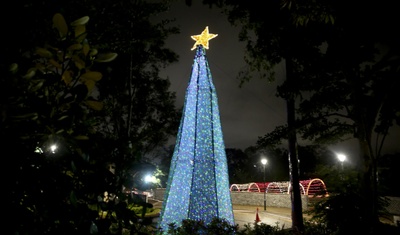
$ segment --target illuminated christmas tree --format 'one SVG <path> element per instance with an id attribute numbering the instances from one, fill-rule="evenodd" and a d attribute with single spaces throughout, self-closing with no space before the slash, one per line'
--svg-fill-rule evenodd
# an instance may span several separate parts
<path id="1" fill-rule="evenodd" d="M 216 90 L 213 84 L 212 78 L 205 51 L 208 47 L 208 41 L 218 34 L 209 34 L 207 26 L 201 35 L 191 36 L 196 42 L 191 50 L 196 50 L 190 81 L 187 88 L 183 112 L 173 155 L 159 223 L 159 227 L 166 233 L 169 224 L 174 223 L 179 227 L 184 219 L 203 221 L 206 225 L 216 217 L 225 220 L 234 226 L 234 220 L 229 185 L 227 162 L 220 119 Z"/>

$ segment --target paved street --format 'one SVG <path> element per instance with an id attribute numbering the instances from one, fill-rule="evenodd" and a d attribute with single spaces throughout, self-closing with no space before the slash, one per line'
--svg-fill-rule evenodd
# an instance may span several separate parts
<path id="1" fill-rule="evenodd" d="M 241 229 L 246 224 L 250 224 L 250 226 L 253 226 L 256 219 L 257 213 L 257 207 L 258 209 L 258 215 L 261 223 L 267 224 L 273 226 L 278 226 L 281 228 L 290 228 L 292 224 L 291 217 L 291 212 L 290 208 L 267 207 L 265 212 L 263 207 L 237 205 L 233 205 L 233 209 L 235 222 Z"/>
<path id="2" fill-rule="evenodd" d="M 267 207 L 265 212 L 263 206 L 234 205 L 233 204 L 233 208 L 234 218 L 235 224 L 239 224 L 239 228 L 244 228 L 244 225 L 248 224 L 249 226 L 253 227 L 256 219 L 258 208 L 258 216 L 261 223 L 267 224 L 273 226 L 277 226 L 280 228 L 291 228 L 292 224 L 291 217 L 291 209 L 289 208 L 271 207 Z M 162 201 L 149 201 L 156 208 L 161 208 Z M 381 218 L 381 222 L 387 223 L 393 225 L 393 221 L 387 218 Z M 310 219 L 310 215 L 303 213 L 303 219 Z M 154 218 L 154 222 L 157 224 L 158 218 Z"/>
<path id="3" fill-rule="evenodd" d="M 273 226 L 277 226 L 286 228 L 290 228 L 292 224 L 291 219 L 291 209 L 289 208 L 267 207 L 265 212 L 263 206 L 259 207 L 255 206 L 233 205 L 233 208 L 235 224 L 238 224 L 240 228 L 243 228 L 245 224 L 250 224 L 248 225 L 253 226 L 256 219 L 257 211 L 258 207 L 258 214 L 260 221 L 260 223 L 264 223 Z M 155 208 L 161 208 L 162 201 L 153 201 L 149 203 L 153 204 Z"/>

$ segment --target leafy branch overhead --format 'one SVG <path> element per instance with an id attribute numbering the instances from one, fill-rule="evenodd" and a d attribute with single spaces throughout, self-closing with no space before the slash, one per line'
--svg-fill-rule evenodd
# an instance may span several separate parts
<path id="1" fill-rule="evenodd" d="M 161 79 L 158 75 L 160 64 L 172 61 L 167 58 L 168 54 L 158 49 L 166 38 L 165 29 L 150 25 L 145 29 L 152 32 L 157 29 L 159 33 L 152 37 L 158 40 L 150 46 L 128 54 L 123 49 L 134 48 L 120 41 L 137 40 L 146 44 L 151 40 L 137 39 L 123 32 L 138 32 L 137 28 L 118 32 L 124 37 L 115 37 L 115 26 L 127 20 L 121 18 L 112 25 L 101 25 L 96 17 L 102 14 L 95 10 L 87 12 L 85 6 L 91 9 L 102 8 L 101 1 L 92 1 L 98 5 L 89 5 L 85 0 L 81 8 L 70 2 L 61 8 L 64 15 L 56 13 L 60 8 L 46 5 L 44 9 L 41 3 L 29 5 L 27 1 L 17 2 L 13 13 L 18 13 L 26 21 L 11 21 L 8 26 L 13 29 L 25 28 L 16 34 L 11 34 L 4 55 L 6 71 L 0 80 L 2 91 L 2 126 L 1 131 L 5 146 L 13 150 L 14 156 L 9 164 L 14 174 L 10 177 L 12 188 L 7 190 L 11 195 L 11 211 L 20 211 L 11 220 L 13 233 L 36 234 L 56 234 L 89 233 L 108 234 L 117 230 L 128 230 L 133 234 L 146 230 L 152 219 L 143 217 L 153 205 L 143 202 L 140 198 L 129 195 L 125 189 L 133 186 L 128 181 L 133 160 L 123 157 L 128 156 L 133 158 L 143 151 L 139 148 L 137 142 L 145 140 L 152 144 L 168 135 L 168 130 L 175 129 L 170 123 L 175 120 L 174 95 L 168 92 L 168 79 Z M 125 128 L 141 134 L 135 139 L 131 138 L 127 141 L 120 141 L 125 137 L 119 128 L 128 120 L 133 122 L 137 119 L 144 128 L 138 128 L 130 123 Z M 114 125 L 108 113 L 120 116 L 114 130 L 107 132 Z M 127 47 L 117 51 L 109 41 L 115 41 Z M 116 15 L 119 11 L 105 7 L 108 13 Z M 141 208 L 140 214 L 130 208 L 139 204 Z M 131 8 L 125 7 L 126 12 L 135 17 Z M 136 116 L 127 119 L 128 112 Z M 154 11 L 149 8 L 145 13 L 150 14 Z M 98 35 L 107 35 L 106 40 Z M 119 53 L 99 53 L 113 51 Z M 114 155 L 119 162 L 113 161 Z M 127 88 L 128 80 L 132 81 Z M 139 57 L 147 59 L 135 60 Z"/>
<path id="2" fill-rule="evenodd" d="M 79 123 L 84 122 L 85 115 L 92 110 L 102 110 L 104 104 L 97 99 L 96 87 L 96 83 L 102 79 L 102 73 L 91 69 L 95 63 L 110 62 L 117 57 L 117 53 L 99 53 L 96 48 L 90 46 L 87 37 L 86 24 L 87 26 L 90 17 L 86 16 L 74 21 L 68 25 L 64 18 L 61 14 L 58 13 L 53 16 L 53 26 L 56 32 L 55 40 L 52 40 L 42 47 L 37 47 L 32 53 L 29 69 L 25 70 L 17 64 L 13 64 L 10 68 L 11 72 L 23 78 L 26 85 L 25 99 L 31 101 L 31 105 L 24 108 L 22 112 L 16 115 L 17 120 L 23 121 L 27 117 L 34 120 L 40 125 L 46 123 L 46 127 L 41 130 L 43 131 L 47 129 L 53 134 L 66 132 L 78 138 L 86 138 L 73 130 L 74 120 L 80 120 Z"/>

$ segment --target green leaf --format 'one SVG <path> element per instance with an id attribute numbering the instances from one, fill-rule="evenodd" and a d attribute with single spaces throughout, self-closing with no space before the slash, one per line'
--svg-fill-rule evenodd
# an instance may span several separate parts
<path id="1" fill-rule="evenodd" d="M 53 59 L 50 59 L 48 62 L 54 66 L 56 68 L 61 69 L 62 67 L 62 65 Z"/>
<path id="2" fill-rule="evenodd" d="M 67 49 L 73 51 L 81 50 L 83 47 L 83 46 L 84 45 L 77 43 L 72 45 Z"/>
<path id="3" fill-rule="evenodd" d="M 33 77 L 33 75 L 34 77 L 36 73 L 36 69 L 34 68 L 30 68 L 32 69 L 29 69 L 25 75 L 24 74 L 23 78 L 29 79 Z"/>
<path id="4" fill-rule="evenodd" d="M 27 114 L 15 116 L 13 116 L 13 118 L 20 119 L 25 119 L 29 118 L 33 120 L 37 118 L 38 117 L 38 113 L 27 113 Z"/>
<path id="5" fill-rule="evenodd" d="M 72 57 L 72 61 L 74 61 L 75 65 L 79 70 L 84 69 L 86 65 L 85 63 L 79 56 L 75 55 L 73 56 Z"/>
<path id="6" fill-rule="evenodd" d="M 89 94 L 93 89 L 95 86 L 95 81 L 91 80 L 87 80 L 86 79 L 85 84 L 87 88 Z"/>
<path id="7" fill-rule="evenodd" d="M 78 42 L 82 42 L 86 37 L 87 33 L 86 32 L 86 27 L 83 25 L 78 25 L 75 29 L 75 37 Z"/>
<path id="8" fill-rule="evenodd" d="M 61 38 L 65 38 L 67 36 L 68 32 L 68 27 L 66 22 L 64 18 L 60 13 L 56 13 L 53 17 L 53 25 L 59 32 Z"/>
<path id="9" fill-rule="evenodd" d="M 9 71 L 13 73 L 17 72 L 18 68 L 18 64 L 16 63 L 14 63 L 10 65 L 9 70 Z"/>
<path id="10" fill-rule="evenodd" d="M 94 48 L 92 49 L 91 49 L 89 54 L 90 56 L 94 56 L 98 54 L 98 50 Z"/>
<path id="11" fill-rule="evenodd" d="M 88 140 L 89 138 L 89 137 L 84 135 L 81 135 L 73 137 L 78 140 Z"/>
<path id="12" fill-rule="evenodd" d="M 52 53 L 48 50 L 44 48 L 37 48 L 35 52 L 36 52 L 36 54 L 42 57 L 49 58 L 53 57 L 52 56 Z"/>
<path id="13" fill-rule="evenodd" d="M 90 50 L 90 47 L 88 43 L 85 43 L 83 46 L 83 52 L 85 56 L 87 56 Z"/>
<path id="14" fill-rule="evenodd" d="M 91 72 L 86 72 L 85 74 L 81 75 L 81 79 L 86 80 L 98 81 L 101 80 L 102 76 L 102 73 L 94 71 L 89 71 Z"/>
<path id="15" fill-rule="evenodd" d="M 83 25 L 87 24 L 89 20 L 89 16 L 85 16 L 77 20 L 76 20 L 70 24 L 73 26 L 76 26 Z"/>
<path id="16" fill-rule="evenodd" d="M 106 53 L 102 54 L 99 54 L 97 58 L 94 60 L 97 62 L 108 62 L 112 61 L 116 58 L 118 54 L 116 53 Z"/>
<path id="17" fill-rule="evenodd" d="M 77 198 L 74 191 L 71 191 L 70 196 L 70 201 L 72 205 L 76 206 L 77 204 Z"/>
<path id="18" fill-rule="evenodd" d="M 71 71 L 68 70 L 64 72 L 62 76 L 62 80 L 64 81 L 66 85 L 69 85 L 71 83 L 72 79 Z"/>
<path id="19" fill-rule="evenodd" d="M 44 80 L 38 80 L 40 81 L 36 81 L 35 84 L 34 82 L 32 88 L 31 86 L 32 91 L 36 91 L 42 88 L 44 84 Z"/>
<path id="20" fill-rule="evenodd" d="M 63 116 L 58 119 L 60 121 L 65 119 L 69 117 L 66 115 Z"/>

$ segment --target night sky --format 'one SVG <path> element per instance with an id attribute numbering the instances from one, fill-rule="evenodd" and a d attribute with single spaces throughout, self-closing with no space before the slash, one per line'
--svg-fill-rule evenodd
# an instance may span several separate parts
<path id="1" fill-rule="evenodd" d="M 190 36 L 199 34 L 208 26 L 210 32 L 219 36 L 209 41 L 209 48 L 206 52 L 213 80 L 217 93 L 222 126 L 226 148 L 235 148 L 244 150 L 248 147 L 255 145 L 258 138 L 274 130 L 276 126 L 286 123 L 286 105 L 284 100 L 275 96 L 276 88 L 284 78 L 285 70 L 281 67 L 276 68 L 276 81 L 272 82 L 255 78 L 248 82 L 240 89 L 237 77 L 240 69 L 246 66 L 243 58 L 245 49 L 244 44 L 238 41 L 239 28 L 235 28 L 227 21 L 227 17 L 216 7 L 210 8 L 195 0 L 191 7 L 185 5 L 184 1 L 176 1 L 168 12 L 159 17 L 176 18 L 175 25 L 180 27 L 181 33 L 170 37 L 166 45 L 180 55 L 179 62 L 168 67 L 160 76 L 168 76 L 171 82 L 171 90 L 176 92 L 177 98 L 176 103 L 177 107 L 183 107 L 184 99 L 192 68 L 195 51 L 190 50 L 195 42 Z M 388 153 L 400 152 L 400 128 L 395 128 L 385 146 Z M 357 142 L 352 141 L 330 147 L 331 151 L 349 154 L 356 154 Z M 170 142 L 174 144 L 175 139 Z"/>

